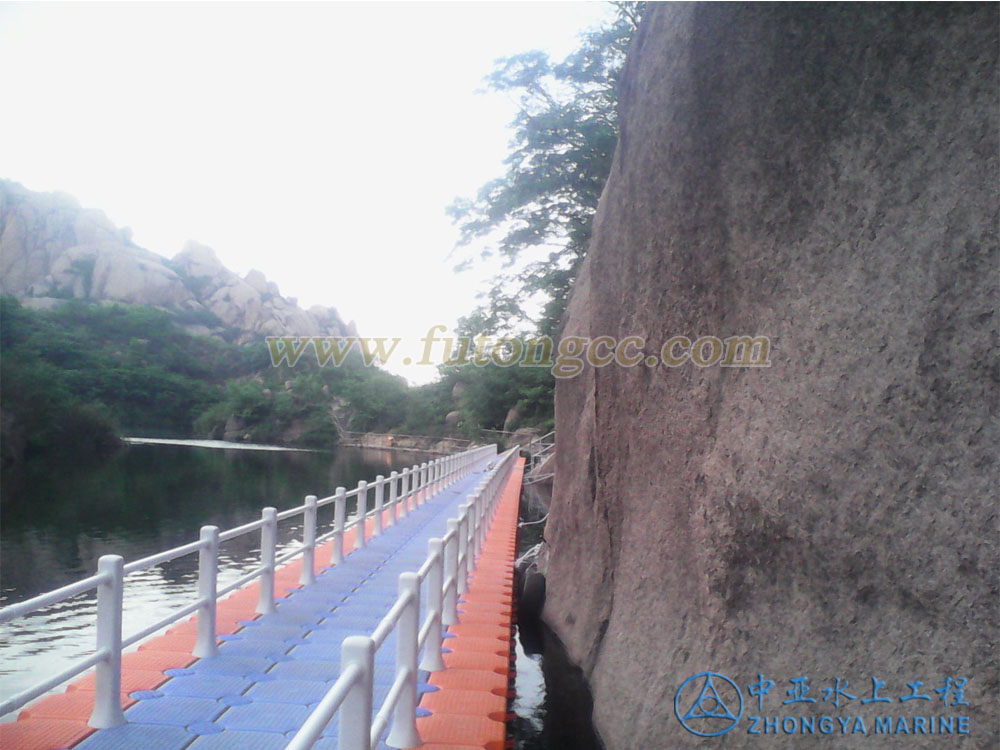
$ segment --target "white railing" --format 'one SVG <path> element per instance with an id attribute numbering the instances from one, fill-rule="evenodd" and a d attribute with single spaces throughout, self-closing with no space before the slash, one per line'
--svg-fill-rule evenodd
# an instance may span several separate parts
<path id="1" fill-rule="evenodd" d="M 540 437 L 532 439 L 526 447 L 530 458 L 530 468 L 534 469 L 550 456 L 556 445 L 556 435 L 555 431 L 552 431 Z"/>
<path id="2" fill-rule="evenodd" d="M 301 555 L 304 559 L 299 583 L 305 585 L 315 582 L 315 553 L 317 545 L 333 539 L 333 564 L 345 559 L 345 532 L 373 518 L 373 536 L 383 533 L 383 512 L 390 511 L 387 522 L 390 526 L 438 492 L 469 473 L 475 464 L 496 453 L 496 445 L 487 445 L 427 462 L 374 480 L 374 507 L 368 508 L 369 483 L 363 481 L 350 493 L 340 486 L 330 497 L 307 496 L 303 505 L 280 512 L 272 507 L 262 509 L 262 519 L 222 532 L 215 526 L 203 526 L 198 541 L 125 564 L 120 555 L 102 555 L 96 574 L 73 584 L 0 609 L 0 625 L 97 588 L 97 627 L 95 652 L 52 677 L 0 703 L 0 716 L 10 713 L 94 666 L 96 681 L 95 703 L 88 724 L 96 728 L 110 728 L 126 722 L 120 704 L 121 662 L 123 650 L 188 615 L 197 612 L 197 635 L 192 654 L 200 658 L 217 654 L 216 626 L 217 602 L 222 597 L 256 579 L 261 579 L 256 612 L 263 614 L 275 611 L 275 572 L 279 566 Z M 199 557 L 196 600 L 127 638 L 122 637 L 123 595 L 126 576 L 196 552 Z M 261 535 L 260 565 L 220 590 L 217 585 L 220 544 L 259 530 Z M 278 557 L 277 553 L 277 523 L 298 516 L 303 517 L 301 546 Z M 335 505 L 332 530 L 317 536 L 317 510 L 329 504 Z M 357 510 L 349 522 L 346 517 L 346 502 L 351 497 L 357 498 Z M 356 533 L 355 548 L 365 547 L 364 525 Z"/>
<path id="3" fill-rule="evenodd" d="M 372 750 L 391 723 L 391 730 L 385 744 L 403 748 L 422 745 L 416 726 L 417 688 L 417 670 L 436 671 L 445 668 L 442 656 L 443 626 L 458 623 L 458 596 L 467 591 L 468 577 L 483 546 L 494 513 L 517 456 L 517 448 L 505 453 L 494 462 L 470 501 L 462 505 L 458 517 L 447 521 L 448 532 L 442 537 L 429 540 L 427 559 L 418 571 L 402 573 L 399 578 L 399 598 L 369 636 L 348 636 L 341 645 L 341 671 L 337 680 L 284 750 L 309 750 L 336 714 L 340 712 L 338 750 Z M 375 654 L 393 630 L 397 630 L 396 676 L 385 700 L 373 717 L 373 679 Z M 421 586 L 426 583 L 427 618 L 420 624 Z"/>

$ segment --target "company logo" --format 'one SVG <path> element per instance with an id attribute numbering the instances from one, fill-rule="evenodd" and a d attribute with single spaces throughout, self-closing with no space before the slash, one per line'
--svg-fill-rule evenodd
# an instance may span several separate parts
<path id="1" fill-rule="evenodd" d="M 723 735 L 735 728 L 743 713 L 743 698 L 740 690 L 732 680 L 726 676 L 716 672 L 706 671 L 693 675 L 683 682 L 675 695 L 674 708 L 677 718 L 687 731 L 699 736 L 708 737 Z"/>
<path id="2" fill-rule="evenodd" d="M 790 686 L 784 693 L 787 699 L 782 700 L 775 681 L 758 672 L 753 682 L 744 683 L 749 702 L 746 706 L 746 735 L 810 736 L 836 734 L 876 737 L 884 735 L 971 735 L 973 722 L 967 712 L 970 704 L 966 698 L 970 680 L 964 676 L 945 675 L 936 688 L 918 679 L 905 683 L 908 691 L 870 674 L 871 689 L 852 687 L 850 680 L 837 675 L 813 681 L 807 674 L 787 679 Z M 712 671 L 703 671 L 689 677 L 680 686 L 674 698 L 674 714 L 687 732 L 702 737 L 714 737 L 730 733 L 744 718 L 744 702 L 742 689 L 728 676 Z"/>

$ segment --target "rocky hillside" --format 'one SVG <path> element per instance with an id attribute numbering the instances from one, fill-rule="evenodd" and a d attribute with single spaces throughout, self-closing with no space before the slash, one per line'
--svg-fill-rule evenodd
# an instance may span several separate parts
<path id="1" fill-rule="evenodd" d="M 27 307 L 49 308 L 66 298 L 151 305 L 176 311 L 191 333 L 226 335 L 239 341 L 259 340 L 261 335 L 329 335 L 356 334 L 352 324 L 345 325 L 335 309 L 318 306 L 303 311 L 293 298 L 282 297 L 276 285 L 255 269 L 242 278 L 224 267 L 211 248 L 191 242 L 169 260 L 132 243 L 129 230 L 116 228 L 101 211 L 81 208 L 69 195 L 31 192 L 16 183 L 0 179 L 0 292 L 18 297 Z"/>
<path id="2" fill-rule="evenodd" d="M 809 738 L 755 736 L 751 716 L 786 717 L 862 717 L 866 730 L 833 722 L 836 748 L 933 748 L 946 739 L 916 731 L 913 716 L 969 716 L 969 747 L 998 747 L 997 658 L 997 341 L 998 30 L 996 5 L 649 4 L 622 82 L 620 146 L 597 214 L 589 256 L 568 310 L 564 336 L 646 336 L 649 356 L 673 336 L 758 334 L 772 337 L 771 368 L 606 366 L 556 385 L 558 449 L 553 504 L 545 534 L 550 546 L 545 617 L 590 679 L 598 729 L 610 750 L 811 745 Z M 730 723 L 720 703 L 698 700 L 707 678 L 693 681 L 673 704 L 685 679 L 708 670 L 726 674 L 743 696 L 719 680 L 715 689 L 738 722 Z M 877 716 L 906 717 L 906 734 L 875 736 Z M 694 726 L 727 733 L 708 741 L 684 729 L 679 713 Z M 913 686 L 929 699 L 903 702 Z"/>

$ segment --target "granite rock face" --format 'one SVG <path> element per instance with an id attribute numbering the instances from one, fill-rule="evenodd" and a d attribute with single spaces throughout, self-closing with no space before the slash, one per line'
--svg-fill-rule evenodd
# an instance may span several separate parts
<path id="1" fill-rule="evenodd" d="M 874 736 L 877 717 L 969 716 L 972 748 L 997 747 L 997 628 L 998 174 L 997 6 L 650 4 L 621 83 L 621 140 L 595 223 L 591 249 L 567 312 L 564 335 L 644 336 L 649 356 L 673 335 L 766 335 L 772 343 L 770 368 L 607 366 L 558 383 L 556 479 L 546 537 L 550 545 L 545 618 L 590 679 L 596 726 L 609 749 L 798 746 L 806 737 L 753 737 L 748 716 L 862 716 L 869 735 L 836 733 L 837 748 L 933 748 L 950 738 L 919 734 Z M 674 697 L 685 678 L 708 669 L 725 674 L 742 688 L 745 716 L 722 739 L 706 740 L 686 731 L 674 713 Z M 793 679 L 805 676 L 816 703 L 784 705 Z M 934 692 L 948 678 L 967 678 L 962 707 Z M 851 700 L 836 707 L 822 698 L 837 678 L 850 681 Z M 746 688 L 761 675 L 775 683 L 761 710 Z M 898 702 L 916 680 L 934 700 Z M 871 704 L 873 677 L 893 702 Z"/>
<path id="2" fill-rule="evenodd" d="M 68 195 L 31 193 L 12 182 L 0 181 L 0 289 L 5 294 L 37 298 L 113 299 L 117 301 L 165 306 L 182 306 L 194 301 L 194 297 L 174 271 L 163 265 L 163 259 L 131 243 L 128 230 L 119 230 L 99 211 L 82 209 Z"/>
<path id="3" fill-rule="evenodd" d="M 0 180 L 0 293 L 14 295 L 30 306 L 48 307 L 69 299 L 149 305 L 188 312 L 212 313 L 201 318 L 215 325 L 193 324 L 187 327 L 192 333 L 209 334 L 235 329 L 241 333 L 236 339 L 246 342 L 258 340 L 263 335 L 357 335 L 352 323 L 346 326 L 333 308 L 315 306 L 306 311 L 298 307 L 294 298 L 282 298 L 276 285 L 255 269 L 243 277 L 225 268 L 211 248 L 190 241 L 171 261 L 133 244 L 129 229 L 118 229 L 99 211 L 82 209 L 70 196 L 32 192 L 13 182 Z"/>

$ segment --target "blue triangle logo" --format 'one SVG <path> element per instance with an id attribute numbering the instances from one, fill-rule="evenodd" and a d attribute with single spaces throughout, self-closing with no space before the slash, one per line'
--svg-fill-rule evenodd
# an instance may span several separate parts
<path id="1" fill-rule="evenodd" d="M 683 723 L 691 719 L 711 718 L 718 719 L 727 719 L 735 722 L 739 719 L 733 715 L 719 694 L 712 680 L 712 676 L 709 674 L 697 699 L 685 715 L 681 719 Z"/>

